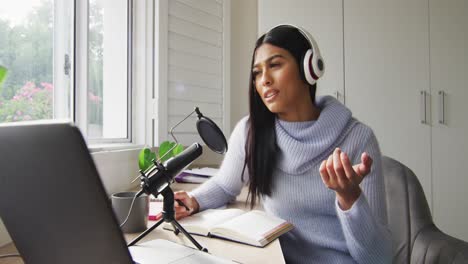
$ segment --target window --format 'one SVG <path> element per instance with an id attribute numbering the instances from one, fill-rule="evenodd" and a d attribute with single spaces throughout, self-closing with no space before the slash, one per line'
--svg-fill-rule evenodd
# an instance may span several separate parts
<path id="1" fill-rule="evenodd" d="M 155 146 L 168 138 L 168 129 L 199 105 L 201 111 L 213 119 L 229 135 L 230 84 L 229 17 L 230 0 L 15 0 L 6 5 L 0 5 L 0 66 L 8 69 L 8 75 L 0 87 L 0 123 L 9 123 L 30 120 L 65 119 L 72 120 L 78 126 L 88 142 L 93 146 L 110 143 L 126 143 Z M 188 123 L 176 131 L 178 138 L 186 145 L 199 140 L 193 124 Z M 0 67 L 0 79 L 3 71 Z"/>
<path id="2" fill-rule="evenodd" d="M 131 0 L 94 0 L 84 1 L 62 0 L 15 0 L 6 5 L 0 5 L 0 66 L 7 69 L 7 76 L 0 86 L 0 123 L 34 120 L 61 119 L 73 120 L 79 127 L 89 143 L 132 142 L 131 123 L 131 86 L 131 19 Z"/>
<path id="3" fill-rule="evenodd" d="M 50 119 L 54 118 L 54 59 L 53 55 L 54 35 L 54 3 L 50 1 L 31 1 L 19 0 L 0 6 L 0 65 L 7 69 L 7 76 L 0 88 L 0 122 L 11 122 Z M 63 86 L 57 89 L 68 90 Z M 69 117 L 70 113 L 62 113 Z M 66 93 L 69 97 L 69 92 L 62 92 Z"/>
<path id="4" fill-rule="evenodd" d="M 131 31 L 129 25 L 130 18 L 128 4 L 128 0 L 89 0 L 88 43 L 88 65 L 87 98 L 85 104 L 87 105 L 86 124 L 82 121 L 80 125 L 85 125 L 87 129 L 87 136 L 89 140 L 103 140 L 130 139 L 130 97 L 131 88 L 129 75 L 130 47 Z"/>

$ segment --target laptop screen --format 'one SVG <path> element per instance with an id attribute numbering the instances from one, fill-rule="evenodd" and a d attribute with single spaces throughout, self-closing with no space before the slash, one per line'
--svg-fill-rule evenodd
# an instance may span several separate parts
<path id="1" fill-rule="evenodd" d="M 26 263 L 132 263 L 130 254 L 95 166 L 82 136 L 77 128 L 69 124 L 44 124 L 38 125 L 0 126 L 0 215 L 19 252 Z"/>

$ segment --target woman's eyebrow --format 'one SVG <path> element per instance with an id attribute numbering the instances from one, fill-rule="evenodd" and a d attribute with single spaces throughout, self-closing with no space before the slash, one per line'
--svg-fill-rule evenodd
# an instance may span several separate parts
<path id="1" fill-rule="evenodd" d="M 280 58 L 284 58 L 284 56 L 280 54 L 276 54 L 271 56 L 265 60 L 264 61 L 264 62 L 268 62 L 274 59 L 279 57 Z M 258 62 L 254 64 L 253 67 L 254 68 L 259 66 L 260 62 Z"/>

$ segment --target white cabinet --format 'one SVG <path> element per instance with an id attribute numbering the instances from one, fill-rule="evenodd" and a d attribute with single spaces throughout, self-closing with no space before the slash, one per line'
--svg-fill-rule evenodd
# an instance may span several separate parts
<path id="1" fill-rule="evenodd" d="M 429 202 L 436 225 L 449 234 L 468 241 L 468 229 L 466 225 L 468 218 L 468 205 L 465 201 L 468 184 L 468 173 L 466 167 L 468 156 L 465 152 L 468 148 L 468 118 L 466 118 L 468 94 L 468 3 L 464 0 L 440 0 L 390 1 L 358 0 L 344 3 L 345 102 L 357 118 L 370 125 L 375 131 L 384 154 L 396 158 L 413 170 L 421 182 Z"/>
<path id="2" fill-rule="evenodd" d="M 322 95 L 327 94 L 336 96 L 337 91 L 339 99 L 343 101 L 344 90 L 343 63 L 343 31 L 342 0 L 329 0 L 325 2 L 320 0 L 291 0 L 287 1 L 281 0 L 258 0 L 258 20 L 259 36 L 276 25 L 285 23 L 299 26 L 307 30 L 314 38 L 317 42 L 325 62 L 326 69 L 324 74 L 317 87 L 317 95 Z"/>
<path id="3" fill-rule="evenodd" d="M 468 2 L 464 0 L 430 0 L 430 40 L 432 111 L 432 158 L 433 180 L 433 214 L 436 224 L 443 230 L 453 236 L 468 240 L 468 204 L 466 200 L 468 187 L 468 171 L 467 167 L 468 161 L 468 74 Z M 445 93 L 444 103 L 440 102 L 442 99 L 439 90 Z"/>
<path id="4" fill-rule="evenodd" d="M 431 205 L 431 166 L 430 125 L 421 122 L 424 113 L 421 109 L 421 91 L 429 92 L 429 80 L 428 7 L 427 0 L 416 0 L 412 1 L 400 0 L 387 1 L 383 0 L 355 0 L 344 2 L 345 101 L 347 106 L 352 110 L 354 116 L 371 127 L 374 131 L 378 139 L 383 154 L 397 159 L 412 169 L 418 177 Z"/>

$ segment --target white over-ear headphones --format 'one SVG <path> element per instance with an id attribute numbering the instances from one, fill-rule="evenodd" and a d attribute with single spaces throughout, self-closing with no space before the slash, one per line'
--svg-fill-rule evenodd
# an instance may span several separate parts
<path id="1" fill-rule="evenodd" d="M 305 30 L 297 26 L 289 24 L 281 24 L 271 28 L 268 32 L 274 29 L 283 26 L 290 26 L 296 28 L 308 41 L 311 47 L 311 48 L 307 50 L 304 56 L 303 63 L 302 67 L 303 67 L 304 76 L 307 82 L 312 85 L 315 84 L 318 79 L 324 74 L 325 66 L 324 62 L 317 44 L 313 37 Z"/>

